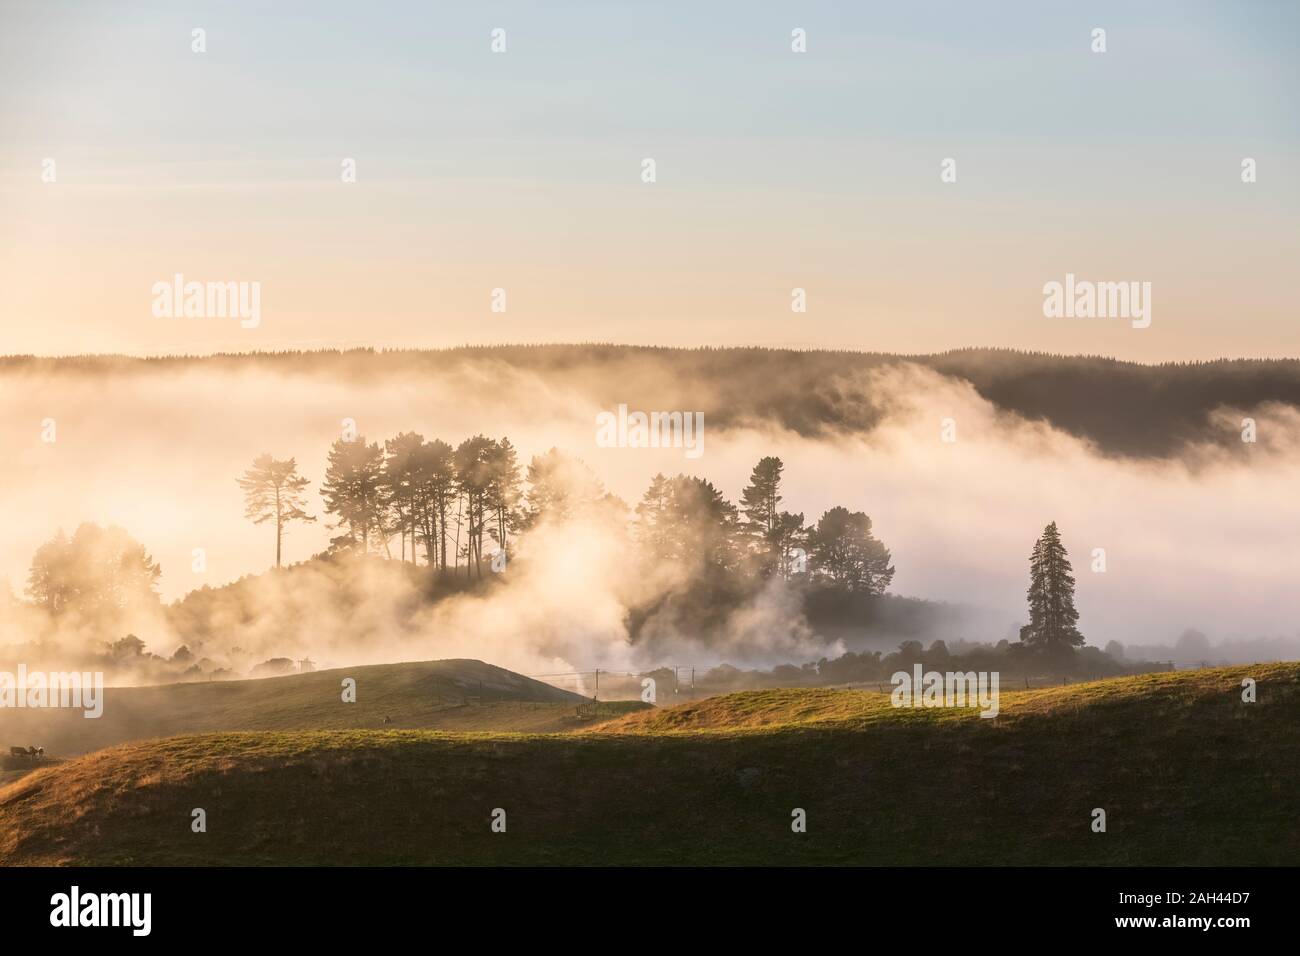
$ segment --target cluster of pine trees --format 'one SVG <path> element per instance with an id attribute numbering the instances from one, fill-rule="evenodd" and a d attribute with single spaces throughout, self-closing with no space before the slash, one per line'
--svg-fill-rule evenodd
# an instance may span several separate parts
<path id="1" fill-rule="evenodd" d="M 474 436 L 455 446 L 407 431 L 381 444 L 339 440 L 330 447 L 321 494 L 333 529 L 330 552 L 385 555 L 425 566 L 455 582 L 484 577 L 485 539 L 493 543 L 492 554 L 507 554 L 515 539 L 546 521 L 590 521 L 620 530 L 646 568 L 676 567 L 686 582 L 628 614 L 634 635 L 650 622 L 703 634 L 772 578 L 794 583 L 803 596 L 852 600 L 855 621 L 872 606 L 860 601 L 887 591 L 894 574 L 890 552 L 874 535 L 869 516 L 840 507 L 829 508 L 814 525 L 782 508 L 783 461 L 769 455 L 755 465 L 737 506 L 706 479 L 689 475 L 655 475 L 634 509 L 609 492 L 583 461 L 555 449 L 534 457 L 522 470 L 510 440 Z M 82 524 L 70 538 L 61 531 L 34 554 L 27 591 L 33 603 L 54 618 L 73 613 L 111 630 L 123 613 L 142 603 L 155 604 L 160 569 L 142 546 L 121 529 Z M 1059 661 L 1073 660 L 1083 642 L 1074 600 L 1076 578 L 1054 521 L 1045 528 L 1030 554 L 1029 620 L 1016 647 Z M 276 566 L 281 565 L 284 529 L 290 522 L 318 520 L 306 510 L 309 479 L 299 473 L 296 461 L 263 454 L 239 479 L 250 520 L 276 524 Z M 883 665 L 878 656 L 853 665 L 873 676 Z M 938 643 L 925 658 L 946 656 Z"/>
<path id="2" fill-rule="evenodd" d="M 454 446 L 407 431 L 381 444 L 341 440 L 330 446 L 321 494 L 334 531 L 330 551 L 386 555 L 453 575 L 463 566 L 466 578 L 483 578 L 486 540 L 492 542 L 491 554 L 508 554 L 516 537 L 546 521 L 595 521 L 627 535 L 641 561 L 653 568 L 670 565 L 683 572 L 688 583 L 653 607 L 635 609 L 634 619 L 667 611 L 686 627 L 704 626 L 773 577 L 817 588 L 822 595 L 883 595 L 895 575 L 890 551 L 874 534 L 868 515 L 833 506 L 814 524 L 782 508 L 783 462 L 766 456 L 755 465 L 737 506 L 709 481 L 693 475 L 656 475 L 634 509 L 611 493 L 584 462 L 554 448 L 521 467 L 511 441 L 477 435 Z M 121 529 L 84 524 L 70 538 L 61 531 L 34 554 L 27 591 L 34 604 L 56 617 L 72 611 L 96 619 L 157 598 L 155 588 L 161 570 L 142 546 Z M 1055 521 L 1046 526 L 1030 556 L 1029 622 L 1019 633 L 1024 647 L 1067 654 L 1084 643 L 1074 599 L 1075 577 Z M 237 481 L 245 494 L 247 517 L 257 523 L 275 522 L 276 566 L 281 566 L 283 537 L 288 523 L 317 521 L 307 510 L 309 479 L 299 473 L 296 461 L 262 454 Z"/>
<path id="3" fill-rule="evenodd" d="M 697 476 L 657 474 L 634 509 L 612 494 L 582 461 L 555 448 L 533 458 L 523 470 L 511 441 L 476 435 L 455 446 L 406 431 L 382 443 L 339 439 L 330 447 L 321 494 L 334 531 L 331 550 L 382 554 L 445 571 L 465 568 L 466 575 L 482 578 L 486 556 L 511 551 L 513 539 L 544 520 L 597 519 L 615 522 L 632 536 L 644 561 L 673 563 L 704 576 L 807 579 L 855 593 L 882 594 L 895 574 L 889 550 L 874 535 L 868 515 L 835 506 L 810 526 L 802 515 L 781 509 L 783 461 L 769 455 L 756 464 L 738 505 L 728 500 L 711 482 Z M 285 525 L 293 521 L 316 521 L 306 510 L 307 478 L 299 474 L 295 459 L 278 460 L 264 453 L 238 481 L 246 496 L 246 516 L 257 523 L 275 521 L 276 563 L 280 566 Z"/>

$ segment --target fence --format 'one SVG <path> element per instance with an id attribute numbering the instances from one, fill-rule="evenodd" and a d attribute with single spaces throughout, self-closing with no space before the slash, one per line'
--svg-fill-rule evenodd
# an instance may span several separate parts
<path id="1" fill-rule="evenodd" d="M 659 704 L 688 701 L 704 695 L 695 692 L 696 671 L 704 669 L 691 665 L 658 668 L 638 674 L 596 668 L 592 670 L 549 674 L 531 674 L 526 676 L 578 694 L 593 700 L 641 700 L 644 690 L 642 682 L 648 676 L 655 680 L 655 702 Z M 672 671 L 672 677 L 667 680 L 662 679 L 663 671 Z"/>
<path id="2" fill-rule="evenodd" d="M 590 670 L 561 673 L 524 675 L 597 701 L 638 700 L 642 698 L 642 679 L 655 675 L 655 703 L 666 704 L 687 702 L 716 694 L 745 690 L 781 687 L 818 687 L 889 692 L 893 687 L 888 679 L 825 683 L 814 680 L 799 684 L 763 681 L 701 686 L 696 685 L 697 672 L 701 676 L 717 665 L 679 665 L 661 667 L 639 674 L 594 668 Z M 1099 675 L 1068 677 L 1004 675 L 1000 685 L 1005 689 L 1041 689 L 1106 679 L 1118 675 Z M 1143 661 L 1150 669 L 1139 673 L 1199 669 L 1215 666 L 1208 662 Z M 661 679 L 664 671 L 672 671 L 672 676 L 667 680 Z"/>

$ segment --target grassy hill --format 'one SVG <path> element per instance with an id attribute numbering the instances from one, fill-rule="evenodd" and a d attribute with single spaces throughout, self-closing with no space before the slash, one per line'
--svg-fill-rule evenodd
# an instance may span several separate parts
<path id="1" fill-rule="evenodd" d="M 1287 663 L 1124 678 L 1054 689 L 1003 693 L 1001 716 L 982 720 L 972 710 L 894 710 L 880 693 L 821 690 L 750 691 L 670 709 L 630 715 L 595 729 L 569 734 L 474 734 L 374 729 L 208 734 L 123 745 L 34 773 L 0 791 L 0 862 L 11 864 L 990 864 L 1297 864 L 1300 851 L 1300 664 Z M 1246 675 L 1258 680 L 1258 702 L 1242 703 L 1240 681 Z M 499 806 L 507 811 L 508 832 L 492 834 L 489 815 Z M 1108 812 L 1108 832 L 1092 833 L 1089 826 L 1095 806 Z M 208 833 L 189 831 L 194 807 L 207 810 Z M 807 833 L 791 833 L 791 810 L 807 810 Z"/>
<path id="2" fill-rule="evenodd" d="M 544 732 L 561 731 L 576 726 L 575 704 L 584 698 L 545 683 L 476 660 L 443 660 L 353 667 L 257 680 L 224 681 L 106 689 L 103 715 L 87 720 L 78 709 L 6 710 L 2 724 L 4 753 L 11 745 L 42 746 L 51 756 L 73 756 L 127 741 L 209 731 L 349 730 L 367 728 L 407 728 Z M 357 680 L 357 702 L 343 704 L 341 681 L 348 676 Z"/>

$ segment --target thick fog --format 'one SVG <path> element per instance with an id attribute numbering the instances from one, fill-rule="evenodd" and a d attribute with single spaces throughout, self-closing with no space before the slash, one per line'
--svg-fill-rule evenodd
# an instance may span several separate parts
<path id="1" fill-rule="evenodd" d="M 894 558 L 893 593 L 970 606 L 966 623 L 933 638 L 998 641 L 1023 622 L 1029 550 L 1047 522 L 1056 520 L 1074 565 L 1081 630 L 1091 645 L 1169 646 L 1189 627 L 1208 635 L 1214 659 L 1299 656 L 1300 414 L 1290 405 L 1253 409 L 1258 441 L 1192 443 L 1173 456 L 1137 460 L 1103 455 L 1079 438 L 997 409 L 965 382 L 913 364 L 883 365 L 834 384 L 838 392 L 872 406 L 875 428 L 823 438 L 803 437 L 731 408 L 726 429 L 705 421 L 703 455 L 691 457 L 679 449 L 597 447 L 596 417 L 620 402 L 617 385 L 584 370 L 523 371 L 504 363 L 476 361 L 448 374 L 339 379 L 323 373 L 204 367 L 103 373 L 9 371 L 0 376 L 0 483 L 8 529 L 0 544 L 0 573 L 20 597 L 34 550 L 61 528 L 70 533 L 83 521 L 120 526 L 145 545 L 162 569 L 159 588 L 164 601 L 265 570 L 274 563 L 274 532 L 246 520 L 237 478 L 259 452 L 297 459 L 318 524 L 292 524 L 284 542 L 286 564 L 323 550 L 331 534 L 318 494 L 328 448 L 350 419 L 368 442 L 411 430 L 454 444 L 477 433 L 513 441 L 522 466 L 554 445 L 583 459 L 612 492 L 634 507 L 655 472 L 700 474 L 736 502 L 757 459 L 774 454 L 785 460 L 784 506 L 812 523 L 834 504 L 867 512 Z M 803 662 L 844 649 L 815 637 L 783 594 L 772 592 L 732 617 L 723 636 L 704 648 L 690 634 L 663 635 L 651 646 L 629 648 L 624 616 L 630 601 L 672 589 L 679 568 L 634 574 L 620 529 L 586 521 L 542 528 L 520 539 L 519 562 L 486 594 L 451 598 L 422 611 L 417 635 L 386 629 L 382 621 L 410 585 L 391 574 L 362 582 L 367 602 L 338 621 L 328 594 L 338 583 L 324 578 L 309 585 L 320 593 L 285 595 L 282 580 L 261 582 L 258 600 L 299 608 L 293 633 L 273 633 L 266 622 L 231 620 L 248 657 L 308 654 L 330 664 L 472 656 L 531 673 L 604 667 L 647 667 L 676 660 L 743 663 Z M 186 639 L 156 618 L 139 625 L 150 651 L 167 656 Z M 29 640 L 33 615 L 10 602 L 0 646 Z M 1206 423 L 1206 436 L 1240 431 L 1244 411 L 1225 407 Z M 688 404 L 640 407 L 630 378 L 627 400 L 634 410 L 695 412 Z M 1105 549 L 1105 571 L 1094 571 L 1094 549 Z M 202 549 L 206 569 L 194 571 L 195 549 Z"/>

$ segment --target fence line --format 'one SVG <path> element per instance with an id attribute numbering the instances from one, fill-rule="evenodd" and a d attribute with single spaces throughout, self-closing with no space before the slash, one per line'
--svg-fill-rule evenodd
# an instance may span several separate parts
<path id="1" fill-rule="evenodd" d="M 567 672 L 523 675 L 565 689 L 572 683 L 574 690 L 585 695 L 590 692 L 593 700 L 599 700 L 601 677 L 605 678 L 607 684 L 616 683 L 637 682 L 633 697 L 639 697 L 640 691 L 639 680 L 656 671 L 673 671 L 675 684 L 669 691 L 657 690 L 658 697 L 696 696 L 696 678 L 721 665 L 663 665 L 637 673 L 596 668 Z M 1003 684 L 1006 689 L 1039 689 L 1105 679 L 1109 676 L 1136 676 L 1136 674 L 1180 670 L 1176 661 L 1150 661 L 1145 663 L 1162 670 L 1137 672 L 1133 675 L 1096 675 L 1080 677 L 1020 676 Z M 738 686 L 733 690 L 766 689 L 775 686 L 855 689 L 888 692 L 891 686 L 889 680 L 870 679 L 844 682 L 774 685 Z M 1207 661 L 1185 666 L 1180 669 L 1200 669 L 1212 666 Z M 573 678 L 559 685 L 555 680 Z M 719 692 L 730 692 L 721 687 Z"/>

